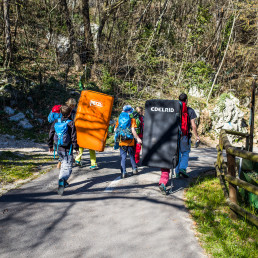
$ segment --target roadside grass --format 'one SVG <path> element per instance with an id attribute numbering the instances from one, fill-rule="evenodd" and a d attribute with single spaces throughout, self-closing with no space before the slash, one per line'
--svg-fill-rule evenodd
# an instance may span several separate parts
<path id="1" fill-rule="evenodd" d="M 229 219 L 229 208 L 226 204 L 224 196 L 219 181 L 219 179 L 209 175 L 205 177 L 200 177 L 193 183 L 190 186 L 185 193 L 186 201 L 186 205 L 196 223 L 196 229 L 200 240 L 204 249 L 214 257 L 257 257 L 258 251 L 258 228 L 244 219 L 239 217 L 238 221 Z M 249 210 L 255 212 L 251 207 Z"/>
<path id="2" fill-rule="evenodd" d="M 41 166 L 43 168 L 52 164 L 53 162 L 49 157 L 40 155 L 39 154 L 35 155 L 25 155 L 8 151 L 2 151 L 0 154 L 0 184 L 3 185 L 14 182 L 21 179 L 24 180 L 36 176 L 41 173 L 45 173 L 45 169 L 40 169 Z"/>

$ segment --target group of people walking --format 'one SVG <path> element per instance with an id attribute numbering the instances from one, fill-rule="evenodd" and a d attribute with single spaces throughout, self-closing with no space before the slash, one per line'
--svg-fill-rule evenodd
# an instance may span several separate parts
<path id="1" fill-rule="evenodd" d="M 79 147 L 77 143 L 77 137 L 74 122 L 76 111 L 76 99 L 70 99 L 63 105 L 54 106 L 51 112 L 50 112 L 48 120 L 52 123 L 49 133 L 48 146 L 50 152 L 57 152 L 59 157 L 60 167 L 58 186 L 58 194 L 63 195 L 64 189 L 69 186 L 68 180 L 72 172 L 73 161 L 77 165 L 81 165 L 81 159 L 84 149 Z M 126 168 L 126 158 L 128 153 L 130 158 L 132 169 L 134 175 L 138 175 L 138 167 L 140 164 L 140 155 L 143 137 L 144 125 L 144 111 L 142 107 L 138 107 L 134 110 L 131 105 L 125 105 L 115 125 L 115 146 L 120 149 L 121 167 L 121 179 L 126 178 L 128 174 Z M 196 115 L 194 110 L 187 106 L 187 95 L 183 93 L 179 96 L 179 100 L 183 103 L 182 107 L 182 115 L 186 114 L 189 124 L 187 131 L 182 134 L 179 153 L 179 163 L 176 169 L 176 176 L 188 177 L 186 170 L 188 166 L 189 155 L 191 146 L 190 135 L 190 127 L 198 141 L 199 139 L 195 122 Z M 166 168 L 161 168 L 161 177 L 159 183 L 160 190 L 164 193 L 166 192 L 166 186 L 168 182 L 170 169 Z M 94 169 L 98 168 L 96 160 L 96 154 L 94 150 L 89 150 L 91 164 L 90 168 Z M 75 150 L 77 156 L 73 160 L 73 150 Z"/>

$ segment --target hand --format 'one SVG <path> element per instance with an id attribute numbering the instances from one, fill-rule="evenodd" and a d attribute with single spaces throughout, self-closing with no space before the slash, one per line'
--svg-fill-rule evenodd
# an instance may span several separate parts
<path id="1" fill-rule="evenodd" d="M 142 140 L 139 138 L 138 137 L 137 142 L 138 144 L 142 144 Z"/>
<path id="2" fill-rule="evenodd" d="M 79 155 L 79 151 L 77 149 L 76 154 L 77 155 Z"/>
<path id="3" fill-rule="evenodd" d="M 196 138 L 196 141 L 200 141 L 200 137 L 198 135 Z"/>
<path id="4" fill-rule="evenodd" d="M 52 153 L 54 151 L 53 147 L 51 148 L 49 148 L 49 152 Z"/>

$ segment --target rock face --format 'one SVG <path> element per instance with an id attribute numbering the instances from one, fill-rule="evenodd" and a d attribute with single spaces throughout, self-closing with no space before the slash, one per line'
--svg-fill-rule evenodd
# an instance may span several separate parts
<path id="1" fill-rule="evenodd" d="M 33 127 L 26 118 L 22 120 L 17 124 L 24 129 L 32 129 Z"/>
<path id="2" fill-rule="evenodd" d="M 245 127 L 243 127 L 245 123 L 243 123 L 244 115 L 244 113 L 238 108 L 239 104 L 239 100 L 236 98 L 231 94 L 227 94 L 226 97 L 224 94 L 224 97 L 219 99 L 215 108 L 211 113 L 212 122 L 212 126 L 216 133 L 219 133 L 221 129 L 234 130 L 234 131 L 245 132 L 247 131 Z"/>
<path id="3" fill-rule="evenodd" d="M 10 107 L 6 107 L 8 106 L 4 107 L 4 112 L 9 115 L 13 115 L 15 112 L 15 110 Z"/>
<path id="4" fill-rule="evenodd" d="M 194 86 L 190 88 L 188 94 L 194 97 L 202 98 L 206 95 L 205 94 L 204 90 L 200 89 L 199 89 L 195 86 Z"/>
<path id="5" fill-rule="evenodd" d="M 19 113 L 13 116 L 9 117 L 9 120 L 12 121 L 18 122 L 19 121 L 25 118 L 25 115 L 23 113 L 19 112 Z"/>
<path id="6" fill-rule="evenodd" d="M 19 113 L 13 116 L 9 117 L 10 122 L 11 121 L 18 122 L 18 126 L 22 127 L 24 129 L 32 129 L 33 127 L 28 120 L 29 119 L 26 119 L 24 114 L 21 112 L 19 112 Z"/>

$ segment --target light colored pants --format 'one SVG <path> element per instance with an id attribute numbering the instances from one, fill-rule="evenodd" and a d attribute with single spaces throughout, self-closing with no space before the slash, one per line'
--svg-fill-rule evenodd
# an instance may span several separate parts
<path id="1" fill-rule="evenodd" d="M 59 179 L 63 179 L 68 180 L 72 172 L 73 158 L 73 154 L 69 155 L 69 151 L 58 151 L 59 158 L 61 162 L 61 166 L 59 175 Z"/>
<path id="2" fill-rule="evenodd" d="M 91 166 L 97 166 L 96 158 L 96 154 L 95 150 L 89 150 L 90 156 Z M 75 161 L 76 161 L 80 162 L 81 160 L 82 155 L 84 150 L 84 148 L 80 147 L 79 150 L 79 154 L 76 156 Z"/>

